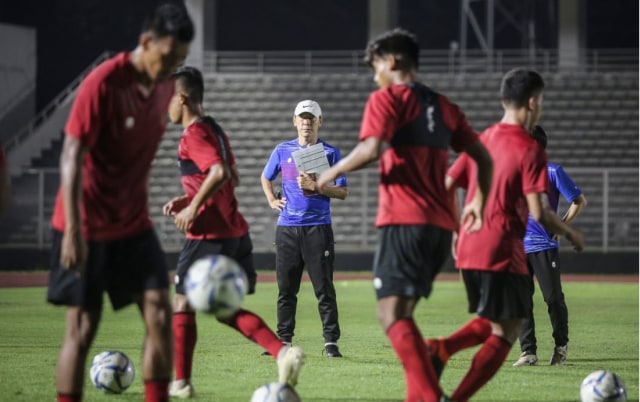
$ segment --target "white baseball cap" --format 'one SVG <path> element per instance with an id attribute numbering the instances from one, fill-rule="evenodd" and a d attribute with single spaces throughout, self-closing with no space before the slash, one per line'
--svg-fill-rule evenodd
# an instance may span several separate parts
<path id="1" fill-rule="evenodd" d="M 317 117 L 321 116 L 322 112 L 320 106 L 316 101 L 310 100 L 303 100 L 297 104 L 296 109 L 295 107 L 294 115 L 297 116 L 303 113 L 310 113 Z"/>

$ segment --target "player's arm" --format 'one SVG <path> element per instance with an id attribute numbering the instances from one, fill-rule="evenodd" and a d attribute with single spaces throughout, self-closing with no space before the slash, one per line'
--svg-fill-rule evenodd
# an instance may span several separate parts
<path id="1" fill-rule="evenodd" d="M 586 197 L 582 194 L 574 199 L 562 219 L 565 223 L 569 223 L 575 219 L 581 212 L 587 204 Z"/>
<path id="2" fill-rule="evenodd" d="M 323 173 L 317 180 L 317 185 L 322 193 L 331 181 L 332 183 L 338 177 L 349 172 L 357 170 L 364 167 L 370 163 L 379 159 L 382 152 L 383 142 L 380 138 L 374 137 L 368 137 L 359 142 L 353 150 L 349 154 Z"/>
<path id="3" fill-rule="evenodd" d="M 273 185 L 272 181 L 268 179 L 262 173 L 261 178 L 261 183 L 263 191 L 271 208 L 278 211 L 282 211 L 287 200 L 283 197 L 278 198 L 274 192 Z"/>
<path id="4" fill-rule="evenodd" d="M 298 180 L 298 184 L 301 189 L 320 194 L 330 198 L 335 198 L 343 200 L 347 198 L 348 192 L 348 188 L 345 186 L 340 186 L 331 184 L 327 184 L 322 190 L 318 185 L 316 180 L 314 180 L 314 176 L 301 171 L 297 179 Z"/>
<path id="5" fill-rule="evenodd" d="M 86 241 L 82 233 L 82 226 L 80 208 L 82 197 L 82 166 L 84 157 L 88 150 L 79 137 L 66 135 L 64 141 L 60 161 L 60 175 L 65 221 L 65 225 L 61 248 L 61 265 L 65 268 L 81 270 L 86 260 L 88 251 Z"/>
<path id="6" fill-rule="evenodd" d="M 470 158 L 474 160 L 477 166 L 477 174 L 476 178 L 478 186 L 474 196 L 474 199 L 465 206 L 460 217 L 463 224 L 463 229 L 468 232 L 473 232 L 477 231 L 482 227 L 484 210 L 491 185 L 493 174 L 493 161 L 488 151 L 480 141 L 474 141 L 466 147 L 464 151 Z"/>
<path id="7" fill-rule="evenodd" d="M 230 179 L 234 187 L 238 187 L 240 183 L 240 179 L 238 170 L 236 164 L 233 164 L 230 168 L 230 172 L 231 176 Z"/>
<path id="8" fill-rule="evenodd" d="M 344 186 L 326 185 L 323 189 L 319 189 L 318 193 L 330 198 L 334 198 L 342 200 L 346 199 L 348 192 L 348 188 Z"/>
<path id="9" fill-rule="evenodd" d="M 221 162 L 213 165 L 209 168 L 209 172 L 199 189 L 187 207 L 178 213 L 175 217 L 175 223 L 179 230 L 186 232 L 190 224 L 194 221 L 198 211 L 208 198 L 210 198 L 224 183 L 231 178 L 230 170 L 225 163 Z"/>
<path id="10" fill-rule="evenodd" d="M 548 198 L 546 193 L 530 193 L 526 195 L 529 212 L 533 219 L 537 221 L 541 224 L 548 230 L 558 235 L 566 237 L 572 244 L 575 250 L 580 251 L 584 248 L 584 238 L 582 232 L 572 227 L 561 220 L 551 209 L 549 203 Z"/>
<path id="11" fill-rule="evenodd" d="M 447 190 L 448 195 L 450 204 L 450 208 L 456 222 L 459 222 L 460 217 L 460 213 L 458 205 L 457 188 L 456 184 L 454 180 L 451 176 L 447 175 L 445 177 L 445 187 Z M 457 260 L 457 251 L 456 253 L 457 246 L 458 234 L 457 229 L 452 232 L 451 251 L 452 259 Z"/>

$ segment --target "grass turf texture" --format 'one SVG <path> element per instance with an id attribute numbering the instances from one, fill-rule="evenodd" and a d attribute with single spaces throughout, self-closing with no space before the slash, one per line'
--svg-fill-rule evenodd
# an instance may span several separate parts
<path id="1" fill-rule="evenodd" d="M 501 370 L 475 397 L 473 401 L 578 401 L 581 380 L 593 370 L 606 369 L 616 372 L 626 383 L 630 402 L 638 399 L 638 284 L 600 283 L 567 283 L 563 284 L 570 311 L 570 338 L 568 360 L 564 366 L 547 366 L 553 346 L 546 308 L 537 290 L 535 304 L 540 366 L 511 368 L 520 352 L 517 343 Z M 323 343 L 315 298 L 308 282 L 303 283 L 299 297 L 295 343 L 305 349 L 307 359 L 297 390 L 304 401 L 402 401 L 404 396 L 404 383 L 401 366 L 375 318 L 375 301 L 370 281 L 337 281 L 337 289 L 343 335 L 340 344 L 344 359 L 328 359 L 322 356 Z M 64 309 L 46 305 L 44 288 L 0 289 L 0 400 L 23 401 L 55 400 L 54 371 L 64 326 Z M 260 356 L 261 349 L 231 329 L 216 322 L 212 316 L 198 315 L 199 330 L 193 377 L 199 401 L 248 401 L 254 389 L 277 378 L 277 367 L 272 357 Z M 120 396 L 106 395 L 94 389 L 86 375 L 84 401 L 138 401 L 144 399 L 140 361 L 140 350 L 143 328 L 137 309 L 130 307 L 115 314 L 106 303 L 101 326 L 88 358 L 104 350 L 117 348 L 130 356 L 136 365 L 136 377 L 130 389 Z M 415 318 L 425 336 L 447 335 L 473 316 L 466 313 L 466 298 L 462 282 L 437 281 L 432 298 L 420 301 Z M 257 294 L 247 298 L 244 307 L 259 314 L 275 329 L 276 287 L 274 283 L 259 283 Z M 445 392 L 451 393 L 467 370 L 475 348 L 453 356 L 443 374 L 442 383 Z"/>

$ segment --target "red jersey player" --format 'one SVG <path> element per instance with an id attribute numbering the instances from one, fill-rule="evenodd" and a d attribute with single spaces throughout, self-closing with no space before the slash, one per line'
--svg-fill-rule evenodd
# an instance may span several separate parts
<path id="1" fill-rule="evenodd" d="M 413 318 L 413 312 L 420 298 L 429 296 L 433 281 L 449 253 L 452 231 L 458 226 L 451 207 L 452 197 L 445 188 L 445 178 L 448 162 L 448 148 L 467 153 L 479 164 L 478 178 L 481 191 L 463 212 L 467 230 L 478 230 L 482 225 L 482 212 L 491 181 L 491 159 L 459 108 L 445 97 L 417 81 L 418 45 L 415 36 L 403 29 L 394 29 L 369 42 L 365 58 L 375 71 L 375 80 L 380 89 L 372 93 L 365 107 L 358 144 L 349 155 L 324 173 L 318 180 L 318 185 L 323 186 L 341 174 L 360 168 L 380 158 L 380 178 L 378 212 L 376 223 L 379 229 L 379 239 L 374 261 L 374 284 L 377 300 L 377 313 L 379 321 L 404 367 L 407 390 L 406 401 L 437 402 L 444 396 L 429 358 L 425 342 Z"/>
<path id="2" fill-rule="evenodd" d="M 61 182 L 52 220 L 53 233 L 52 262 L 49 280 L 48 302 L 67 306 L 66 330 L 56 369 L 58 401 L 81 401 L 85 374 L 85 362 L 100 321 L 104 292 L 108 293 L 114 310 L 136 302 L 144 320 L 146 331 L 144 342 L 141 372 L 144 383 L 146 401 L 168 401 L 168 385 L 172 369 L 171 338 L 171 309 L 166 261 L 149 216 L 147 182 L 151 164 L 166 126 L 166 111 L 174 89 L 170 75 L 186 57 L 194 31 L 193 24 L 184 7 L 168 4 L 157 7 L 145 20 L 136 48 L 131 52 L 123 52 L 99 65 L 86 77 L 80 87 L 65 128 L 65 136 L 60 164 Z"/>
<path id="3" fill-rule="evenodd" d="M 455 247 L 456 267 L 461 268 L 469 303 L 469 312 L 477 313 L 478 317 L 470 321 L 448 338 L 428 340 L 434 363 L 440 373 L 450 355 L 462 349 L 482 344 L 474 357 L 469 371 L 451 396 L 452 401 L 466 401 L 485 384 L 498 371 L 518 336 L 523 319 L 528 316 L 531 300 L 530 282 L 523 242 L 529 211 L 532 217 L 554 233 L 564 236 L 579 250 L 583 247 L 582 233 L 567 225 L 550 209 L 547 197 L 548 182 L 546 152 L 529 134 L 541 115 L 544 83 L 540 74 L 530 70 L 516 69 L 505 74 L 501 87 L 504 116 L 500 122 L 488 128 L 479 138 L 489 151 L 494 161 L 494 172 L 492 189 L 486 205 L 484 225 L 479 231 L 471 233 L 460 231 Z M 477 186 L 473 179 L 477 169 L 475 163 L 463 155 L 453 165 L 447 173 L 448 188 L 462 187 L 467 189 L 467 202 L 474 198 Z"/>
<path id="4" fill-rule="evenodd" d="M 197 260 L 207 255 L 220 254 L 234 258 L 246 272 L 249 282 L 249 293 L 254 293 L 256 274 L 253 264 L 252 244 L 247 223 L 239 211 L 234 189 L 239 180 L 235 159 L 226 134 L 213 118 L 205 116 L 202 106 L 204 84 L 201 72 L 193 67 L 181 67 L 176 73 L 175 93 L 169 107 L 169 114 L 171 121 L 184 127 L 178 151 L 182 185 L 186 194 L 174 198 L 164 206 L 163 211 L 165 215 L 174 217 L 175 225 L 186 234 L 187 239 L 179 256 L 175 279 L 176 288 L 173 325 L 176 380 L 171 383 L 170 396 L 189 399 L 196 394 L 190 379 L 197 332 L 195 313 L 188 304 L 185 293 L 184 280 L 189 267 Z M 237 313 L 222 322 L 234 328 L 246 337 L 261 346 L 277 359 L 279 370 L 279 382 L 295 386 L 304 358 L 303 349 L 283 344 L 280 340 L 259 316 L 241 308 Z"/>

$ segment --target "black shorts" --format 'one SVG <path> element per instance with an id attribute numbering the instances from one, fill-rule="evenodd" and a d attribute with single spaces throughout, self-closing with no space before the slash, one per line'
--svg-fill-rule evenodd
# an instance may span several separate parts
<path id="1" fill-rule="evenodd" d="M 383 227 L 379 229 L 377 250 L 374 259 L 374 285 L 377 299 L 393 296 L 403 296 L 411 298 L 428 297 L 431 293 L 433 281 L 450 254 L 451 238 L 451 232 L 433 225 L 397 225 Z"/>
<path id="2" fill-rule="evenodd" d="M 199 259 L 209 255 L 224 255 L 232 258 L 238 262 L 245 272 L 248 280 L 248 293 L 251 294 L 255 292 L 255 287 L 257 276 L 254 266 L 252 251 L 253 247 L 249 232 L 241 237 L 224 239 L 202 240 L 187 239 L 184 244 L 179 256 L 174 280 L 176 293 L 185 295 L 184 280 L 187 272 L 191 265 Z"/>
<path id="3" fill-rule="evenodd" d="M 468 270 L 464 269 L 462 274 L 467 292 L 469 312 L 477 314 L 494 322 L 515 319 L 528 318 L 531 307 L 531 280 L 529 275 L 524 275 L 500 272 L 495 272 L 479 270 Z"/>
<path id="4" fill-rule="evenodd" d="M 169 285 L 167 265 L 165 255 L 154 230 L 150 229 L 143 233 L 122 239 L 103 242 L 88 241 L 88 256 L 84 274 L 80 277 L 75 270 L 64 269 L 60 264 L 62 232 L 54 230 L 52 240 L 51 267 L 47 299 L 51 303 L 58 305 L 80 306 L 88 310 L 102 309 L 104 291 L 108 293 L 112 306 L 116 310 L 126 306 L 134 301 L 133 296 L 151 289 L 168 289 Z"/>

